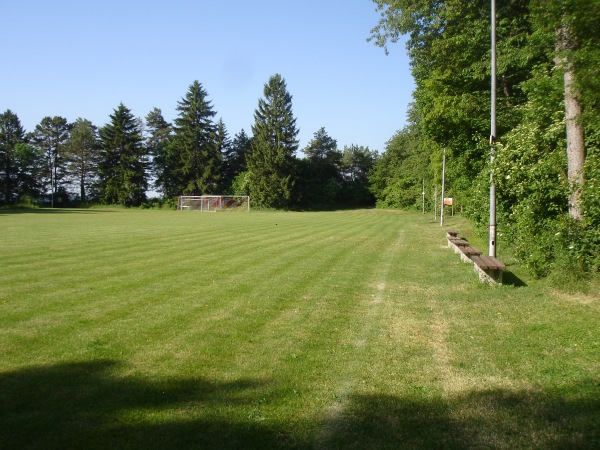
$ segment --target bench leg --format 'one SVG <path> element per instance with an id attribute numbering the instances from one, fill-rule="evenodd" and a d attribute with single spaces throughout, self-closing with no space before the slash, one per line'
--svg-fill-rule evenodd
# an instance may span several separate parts
<path id="1" fill-rule="evenodd" d="M 487 284 L 494 285 L 498 284 L 502 284 L 503 271 L 499 270 L 492 270 L 490 269 L 486 270 L 482 269 L 474 263 L 474 270 L 478 275 L 481 282 Z"/>
<path id="2" fill-rule="evenodd" d="M 460 250 L 460 254 L 459 252 L 462 261 L 466 263 L 473 263 L 473 262 L 469 256 L 461 251 Z"/>

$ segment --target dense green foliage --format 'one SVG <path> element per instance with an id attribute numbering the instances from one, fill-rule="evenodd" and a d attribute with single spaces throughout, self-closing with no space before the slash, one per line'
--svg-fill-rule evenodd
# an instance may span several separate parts
<path id="1" fill-rule="evenodd" d="M 256 205 L 277 208 L 287 208 L 292 204 L 294 187 L 296 182 L 294 171 L 294 159 L 298 144 L 297 136 L 298 131 L 292 109 L 292 97 L 288 90 L 284 79 L 278 74 L 274 74 L 265 85 L 263 92 L 263 98 L 259 99 L 258 106 L 254 114 L 255 122 L 252 129 L 254 135 L 247 161 L 250 183 L 250 193 Z"/>
<path id="2" fill-rule="evenodd" d="M 165 195 L 178 195 L 169 176 L 169 171 L 171 167 L 168 150 L 168 146 L 172 137 L 172 125 L 165 120 L 160 109 L 154 108 L 146 117 L 146 131 L 149 135 L 146 139 L 146 144 L 148 152 L 152 159 L 152 164 L 151 169 L 154 187 Z"/>
<path id="3" fill-rule="evenodd" d="M 0 116 L 0 185 L 4 203 L 14 203 L 22 192 L 18 182 L 19 171 L 17 157 L 16 153 L 17 145 L 26 143 L 25 131 L 22 126 L 17 116 L 10 110 L 8 110 Z"/>
<path id="4" fill-rule="evenodd" d="M 247 166 L 246 159 L 251 149 L 251 141 L 243 128 L 225 148 L 223 156 L 224 160 L 223 183 L 225 187 L 223 191 L 238 195 L 248 195 L 249 191 L 246 180 L 247 176 Z"/>
<path id="5" fill-rule="evenodd" d="M 335 204 L 339 204 L 339 199 L 343 189 L 343 178 L 339 169 L 341 166 L 342 155 L 337 146 L 337 141 L 329 136 L 324 127 L 315 132 L 313 138 L 303 150 L 306 157 L 304 164 L 300 167 L 299 186 L 299 196 L 301 200 L 306 197 L 310 199 L 314 206 L 328 207 Z"/>
<path id="6" fill-rule="evenodd" d="M 441 148 L 447 151 L 447 189 L 471 218 L 484 230 L 488 224 L 490 169 L 497 187 L 500 246 L 510 245 L 536 275 L 545 275 L 556 266 L 577 273 L 600 269 L 600 200 L 598 196 L 599 111 L 600 33 L 597 24 L 600 19 L 600 2 L 576 0 L 520 0 L 499 3 L 496 15 L 497 31 L 497 130 L 494 165 L 490 167 L 490 2 L 478 0 L 411 1 L 405 0 L 374 0 L 382 14 L 380 22 L 372 31 L 371 39 L 383 47 L 406 36 L 416 88 L 408 126 L 391 139 L 372 177 L 372 189 L 380 206 L 408 207 L 419 204 L 423 177 L 427 178 L 429 198 L 432 185 L 438 184 Z M 585 136 L 585 149 L 566 134 L 581 126 Z M 586 163 L 577 167 L 577 153 Z M 566 104 L 572 116 L 565 115 Z"/>
<path id="7" fill-rule="evenodd" d="M 143 145 L 138 124 L 128 108 L 121 103 L 111 116 L 111 122 L 100 129 L 101 151 L 101 159 L 98 166 L 98 186 L 100 198 L 107 204 L 121 204 L 127 206 L 139 206 L 146 198 L 146 191 L 148 186 L 146 170 L 146 151 Z"/>
<path id="8" fill-rule="evenodd" d="M 67 120 L 62 117 L 56 116 L 54 117 L 44 117 L 36 127 L 31 136 L 30 141 L 44 154 L 45 176 L 44 184 L 48 185 L 48 190 L 50 193 L 50 202 L 51 206 L 55 206 L 55 202 L 59 194 L 66 191 L 64 186 L 66 175 L 66 165 L 63 161 L 65 156 L 65 144 L 69 137 L 70 127 Z M 64 201 L 57 202 L 64 205 Z"/>
<path id="9" fill-rule="evenodd" d="M 307 157 L 298 164 L 299 173 L 297 194 L 299 203 L 303 208 L 314 209 L 326 209 L 362 206 L 371 206 L 374 202 L 374 198 L 369 189 L 369 175 L 379 155 L 366 147 L 355 145 L 346 146 L 342 149 L 338 149 L 336 140 L 330 137 L 324 127 L 320 128 L 303 151 Z"/>
<path id="10" fill-rule="evenodd" d="M 177 109 L 179 116 L 175 119 L 174 134 L 173 140 L 168 147 L 168 159 L 172 166 L 168 169 L 174 181 L 174 195 L 178 194 L 189 195 L 216 194 L 218 190 L 222 157 L 219 151 L 215 125 L 213 118 L 216 114 L 208 98 L 208 94 L 197 80 L 193 82 L 186 95 L 178 104 Z"/>
<path id="11" fill-rule="evenodd" d="M 420 135 L 420 130 L 414 125 L 397 132 L 387 144 L 385 153 L 377 162 L 370 176 L 371 190 L 377 199 L 377 206 L 407 209 L 417 206 L 422 207 L 423 180 L 427 180 L 427 186 L 430 187 L 430 172 L 429 167 L 432 150 L 430 146 L 425 145 L 425 141 Z M 429 206 L 430 194 L 427 198 Z"/>
<path id="12" fill-rule="evenodd" d="M 99 141 L 97 128 L 88 120 L 79 118 L 73 125 L 68 139 L 65 146 L 65 153 L 64 158 L 67 163 L 66 168 L 67 173 L 73 181 L 79 188 L 79 198 L 83 204 L 87 201 L 89 193 L 92 191 L 98 162 L 100 145 Z"/>

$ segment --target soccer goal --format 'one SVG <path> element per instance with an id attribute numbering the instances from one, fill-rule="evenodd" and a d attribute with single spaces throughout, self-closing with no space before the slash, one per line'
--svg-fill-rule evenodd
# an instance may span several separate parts
<path id="1" fill-rule="evenodd" d="M 201 196 L 179 196 L 178 201 L 178 210 L 189 210 L 213 212 L 222 211 L 250 211 L 250 196 L 230 195 L 203 195 Z"/>

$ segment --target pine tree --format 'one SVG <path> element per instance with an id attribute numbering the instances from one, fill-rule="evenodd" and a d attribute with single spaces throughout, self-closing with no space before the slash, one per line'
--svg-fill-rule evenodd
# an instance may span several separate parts
<path id="1" fill-rule="evenodd" d="M 239 133 L 235 135 L 233 139 L 230 143 L 227 150 L 224 154 L 224 167 L 223 172 L 225 191 L 233 194 L 233 184 L 235 179 L 246 170 L 246 157 L 250 150 L 251 141 L 243 129 Z"/>
<path id="2" fill-rule="evenodd" d="M 33 141 L 37 147 L 45 153 L 48 191 L 50 192 L 51 206 L 54 208 L 59 190 L 64 190 L 63 183 L 66 173 L 66 162 L 64 159 L 64 149 L 66 142 L 69 137 L 70 127 L 66 119 L 59 116 L 52 117 L 46 116 L 41 121 L 35 128 L 33 135 Z"/>
<path id="3" fill-rule="evenodd" d="M 246 133 L 243 128 L 239 133 L 235 135 L 231 146 L 232 150 L 230 154 L 230 162 L 233 169 L 233 173 L 237 175 L 246 170 L 247 161 L 247 157 L 251 150 L 251 138 Z"/>
<path id="4" fill-rule="evenodd" d="M 230 138 L 225 124 L 222 118 L 220 118 L 216 126 L 216 140 L 219 154 L 221 158 L 221 170 L 219 184 L 219 191 L 222 193 L 226 192 L 232 181 L 230 162 L 233 152 L 232 142 Z"/>
<path id="5" fill-rule="evenodd" d="M 152 159 L 152 172 L 154 179 L 154 187 L 161 190 L 165 196 L 177 194 L 171 192 L 169 181 L 171 178 L 169 170 L 173 165 L 168 163 L 168 146 L 173 137 L 173 128 L 171 124 L 165 120 L 160 109 L 154 108 L 146 117 L 146 128 L 149 135 L 146 139 L 146 146 Z"/>
<path id="6" fill-rule="evenodd" d="M 43 196 L 44 192 L 44 176 L 48 170 L 45 164 L 44 152 L 37 147 L 27 143 L 22 142 L 15 145 L 14 158 L 14 166 L 16 170 L 16 182 L 15 186 L 17 197 L 20 203 L 28 197 L 30 201 L 35 202 L 35 200 Z"/>
<path id="7" fill-rule="evenodd" d="M 78 118 L 72 127 L 70 137 L 65 146 L 65 159 L 67 163 L 67 171 L 73 183 L 79 186 L 79 194 L 81 202 L 86 202 L 93 182 L 96 176 L 99 148 L 98 133 L 97 128 L 87 119 Z"/>
<path id="8" fill-rule="evenodd" d="M 254 114 L 255 123 L 252 127 L 253 134 L 252 149 L 247 161 L 250 181 L 250 190 L 254 203 L 266 207 L 285 208 L 290 206 L 293 198 L 293 192 L 296 179 L 294 173 L 295 153 L 298 147 L 296 120 L 293 115 L 292 108 L 292 96 L 288 93 L 285 81 L 279 74 L 272 75 L 263 89 L 264 98 L 259 99 L 258 107 Z"/>
<path id="9" fill-rule="evenodd" d="M 330 208 L 334 206 L 342 186 L 342 178 L 339 170 L 341 158 L 341 153 L 337 148 L 337 142 L 327 134 L 323 126 L 315 133 L 313 138 L 303 150 L 306 157 L 300 164 L 301 175 L 298 182 L 299 197 L 304 206 L 310 208 Z"/>
<path id="10" fill-rule="evenodd" d="M 341 158 L 341 153 L 337 148 L 337 141 L 328 135 L 324 127 L 315 132 L 313 138 L 308 145 L 303 151 L 315 168 L 321 175 L 329 177 L 334 176 L 338 173 L 337 171 Z"/>
<path id="11" fill-rule="evenodd" d="M 26 142 L 25 130 L 23 128 L 17 115 L 10 110 L 6 110 L 0 117 L 0 186 L 4 199 L 5 204 L 15 202 L 17 193 L 16 189 L 17 167 L 15 161 L 15 148 L 17 144 Z"/>
<path id="12" fill-rule="evenodd" d="M 146 154 L 139 131 L 138 123 L 128 108 L 121 103 L 110 117 L 111 122 L 100 130 L 102 150 L 101 160 L 99 164 L 99 179 L 100 195 L 103 202 L 110 204 L 121 204 L 127 206 L 139 206 L 146 198 L 145 193 L 148 187 L 147 177 L 145 164 Z"/>
<path id="13" fill-rule="evenodd" d="M 175 166 L 168 169 L 174 180 L 174 187 L 180 194 L 191 195 L 213 194 L 218 192 L 222 157 L 219 151 L 216 127 L 212 119 L 216 114 L 213 110 L 206 91 L 198 81 L 194 81 L 186 95 L 178 104 L 179 115 L 175 120 L 175 131 L 173 143 L 169 149 L 168 163 Z"/>

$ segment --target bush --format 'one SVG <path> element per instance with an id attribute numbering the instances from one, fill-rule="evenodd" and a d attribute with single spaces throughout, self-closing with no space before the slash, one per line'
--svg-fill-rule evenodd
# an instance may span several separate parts
<path id="1" fill-rule="evenodd" d="M 19 199 L 17 206 L 23 208 L 38 208 L 39 206 L 37 201 L 30 196 L 28 195 L 22 195 Z"/>

